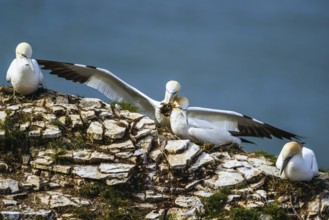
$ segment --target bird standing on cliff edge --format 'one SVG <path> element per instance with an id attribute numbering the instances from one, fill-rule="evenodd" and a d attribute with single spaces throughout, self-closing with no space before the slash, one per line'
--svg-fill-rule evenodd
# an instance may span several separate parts
<path id="1" fill-rule="evenodd" d="M 11 83 L 13 87 L 14 91 L 14 96 L 16 91 L 17 92 L 22 95 L 27 95 L 31 94 L 37 90 L 39 86 L 43 84 L 43 75 L 39 66 L 36 60 L 31 59 L 32 53 L 32 47 L 28 43 L 22 42 L 16 48 L 16 57 L 9 66 L 6 77 L 6 81 Z"/>
<path id="2" fill-rule="evenodd" d="M 311 149 L 304 147 L 301 142 L 292 141 L 294 142 L 289 142 L 285 144 L 280 153 L 276 162 L 276 166 L 280 171 L 280 175 L 284 178 L 286 178 L 292 181 L 311 181 L 314 176 L 318 175 L 318 166 L 316 158 L 314 153 Z"/>

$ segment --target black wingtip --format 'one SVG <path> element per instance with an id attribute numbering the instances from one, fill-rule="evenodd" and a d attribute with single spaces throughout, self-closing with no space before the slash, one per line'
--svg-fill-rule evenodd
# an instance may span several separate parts
<path id="1" fill-rule="evenodd" d="M 243 143 L 247 143 L 256 145 L 257 144 L 253 142 L 243 138 L 240 138 L 240 139 Z"/>

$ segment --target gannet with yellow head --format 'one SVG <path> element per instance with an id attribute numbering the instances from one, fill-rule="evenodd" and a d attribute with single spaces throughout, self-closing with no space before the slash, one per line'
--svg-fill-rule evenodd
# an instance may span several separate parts
<path id="1" fill-rule="evenodd" d="M 235 137 L 228 131 L 219 126 L 214 126 L 214 125 L 202 120 L 197 121 L 193 120 L 189 120 L 188 113 L 189 100 L 185 97 L 181 97 L 174 100 L 173 105 L 173 109 L 170 117 L 171 127 L 172 131 L 178 136 L 182 138 L 187 138 L 194 142 L 199 143 L 209 143 L 223 145 L 221 144 L 226 144 L 231 142 L 235 143 L 239 145 L 241 142 L 241 138 Z"/>
<path id="2" fill-rule="evenodd" d="M 254 143 L 240 137 L 244 136 L 273 138 L 272 136 L 282 139 L 283 138 L 289 139 L 294 138 L 299 139 L 297 135 L 287 132 L 258 120 L 242 114 L 232 111 L 213 109 L 198 107 L 189 107 L 189 103 L 188 99 L 184 97 L 174 99 L 173 109 L 171 117 L 171 128 L 174 133 L 182 138 L 187 138 L 196 142 L 207 142 L 215 144 L 225 144 L 233 142 L 239 145 L 243 142 Z"/>
<path id="3" fill-rule="evenodd" d="M 314 152 L 310 149 L 303 146 L 300 142 L 293 141 L 285 144 L 282 149 L 280 153 L 276 162 L 277 169 L 280 169 L 280 175 L 284 178 L 286 178 L 292 181 L 311 181 L 314 176 L 318 175 L 318 167 L 316 159 Z"/>

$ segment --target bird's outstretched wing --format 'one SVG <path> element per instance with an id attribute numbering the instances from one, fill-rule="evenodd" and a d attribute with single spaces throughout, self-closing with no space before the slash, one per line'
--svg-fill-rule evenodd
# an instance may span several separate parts
<path id="1" fill-rule="evenodd" d="M 153 119 L 155 118 L 155 106 L 159 105 L 159 102 L 152 99 L 132 86 L 125 82 L 115 75 L 109 71 L 105 69 L 85 65 L 62 62 L 43 60 L 36 60 L 43 69 L 50 70 L 50 73 L 74 82 L 82 83 L 87 85 L 93 88 L 98 90 L 111 100 L 114 101 L 123 101 L 132 104 L 138 108 L 140 112 Z"/>
<path id="2" fill-rule="evenodd" d="M 272 138 L 273 136 L 280 139 L 284 138 L 289 139 L 299 139 L 299 136 L 289 132 L 280 129 L 245 115 L 232 111 L 221 110 L 205 108 L 197 107 L 188 107 L 188 119 L 189 123 L 194 124 L 207 124 L 207 126 L 213 126 L 222 128 L 228 130 L 232 135 L 237 136 L 248 136 Z"/>

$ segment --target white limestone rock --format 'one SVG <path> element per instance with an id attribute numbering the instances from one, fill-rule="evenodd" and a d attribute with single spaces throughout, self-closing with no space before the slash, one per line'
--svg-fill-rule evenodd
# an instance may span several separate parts
<path id="1" fill-rule="evenodd" d="M 211 163 L 214 163 L 215 160 L 208 154 L 204 152 L 202 152 L 200 156 L 199 156 L 197 160 L 194 164 L 193 163 L 189 169 L 189 171 L 193 171 L 197 170 L 201 167 Z"/>
<path id="2" fill-rule="evenodd" d="M 136 166 L 132 164 L 114 163 L 101 163 L 99 167 L 99 170 L 103 173 L 109 174 L 116 173 L 130 173 L 133 169 Z"/>
<path id="3" fill-rule="evenodd" d="M 71 127 L 74 128 L 78 128 L 83 126 L 83 124 L 79 114 L 72 114 L 68 115 L 68 116 L 72 123 Z"/>
<path id="4" fill-rule="evenodd" d="M 16 193 L 20 191 L 20 183 L 17 181 L 10 178 L 6 179 L 0 179 L 0 194 L 12 193 Z"/>
<path id="5" fill-rule="evenodd" d="M 115 120 L 109 119 L 107 119 L 103 121 L 103 124 L 105 128 L 105 132 L 104 136 L 109 138 L 112 139 L 117 139 L 122 138 L 125 134 L 126 130 L 126 126 L 122 123 L 119 122 Z"/>
<path id="6" fill-rule="evenodd" d="M 45 130 L 43 132 L 42 137 L 45 138 L 56 138 L 61 137 L 62 134 L 60 129 L 56 126 L 54 125 L 47 125 Z"/>
<path id="7" fill-rule="evenodd" d="M 243 165 L 240 161 L 236 160 L 225 160 L 223 164 L 222 163 L 222 167 L 229 169 L 234 169 L 239 167 L 243 167 Z"/>
<path id="8" fill-rule="evenodd" d="M 36 128 L 36 129 L 29 131 L 28 136 L 29 137 L 41 137 L 41 128 Z"/>
<path id="9" fill-rule="evenodd" d="M 94 122 L 91 122 L 88 129 L 87 130 L 87 134 L 90 139 L 94 140 L 98 140 L 98 141 L 103 139 L 103 125 L 100 123 L 96 121 L 92 121 Z"/>
<path id="10" fill-rule="evenodd" d="M 197 154 L 200 150 L 200 146 L 197 145 L 191 142 L 190 142 L 186 150 L 183 152 L 179 154 L 169 154 L 167 155 L 167 159 L 172 169 L 185 169 L 190 162 Z"/>
<path id="11" fill-rule="evenodd" d="M 218 189 L 227 186 L 232 186 L 240 183 L 244 181 L 244 180 L 243 176 L 239 173 L 237 172 L 233 172 L 223 171 L 217 170 L 216 173 L 217 175 L 209 179 L 207 179 L 204 181 L 205 185 L 213 189 Z"/>
<path id="12" fill-rule="evenodd" d="M 89 121 L 94 119 L 97 118 L 95 111 L 91 110 L 87 110 L 89 111 L 81 111 L 80 113 L 82 120 L 84 123 L 88 123 Z"/>
<path id="13" fill-rule="evenodd" d="M 154 210 L 146 215 L 145 218 L 147 220 L 164 220 L 165 216 L 165 209 L 161 209 L 157 210 Z"/>
<path id="14" fill-rule="evenodd" d="M 175 154 L 180 153 L 186 150 L 189 145 L 190 141 L 188 140 L 169 140 L 166 145 L 165 148 L 166 151 L 170 154 Z"/>
<path id="15" fill-rule="evenodd" d="M 53 168 L 53 172 L 61 173 L 66 174 L 70 174 L 71 170 L 72 170 L 72 166 L 66 165 L 54 165 Z"/>
<path id="16" fill-rule="evenodd" d="M 98 166 L 88 165 L 77 165 L 73 167 L 72 173 L 77 175 L 83 178 L 100 180 L 105 179 L 110 176 L 108 175 L 110 174 L 106 174 L 99 171 Z"/>
<path id="17" fill-rule="evenodd" d="M 252 167 L 241 167 L 237 168 L 237 171 L 243 175 L 246 180 L 252 179 L 252 178 L 257 176 L 261 174 L 263 172 L 260 169 Z"/>
<path id="18" fill-rule="evenodd" d="M 91 150 L 83 149 L 84 150 L 74 151 L 72 152 L 73 160 L 76 162 L 88 162 L 90 158 L 91 154 Z"/>
<path id="19" fill-rule="evenodd" d="M 197 209 L 198 211 L 202 213 L 203 212 L 203 208 L 204 206 L 200 199 L 196 196 L 183 196 L 181 195 L 176 198 L 175 203 L 178 206 L 184 208 L 189 208 L 193 207 Z"/>
<path id="20" fill-rule="evenodd" d="M 89 110 L 98 109 L 102 107 L 102 101 L 100 99 L 94 98 L 83 98 L 81 99 L 80 99 L 79 103 L 79 107 L 85 110 Z"/>
<path id="21" fill-rule="evenodd" d="M 7 115 L 5 111 L 0 111 L 0 123 L 4 123 L 6 119 Z"/>
<path id="22" fill-rule="evenodd" d="M 114 161 L 115 157 L 111 155 L 96 151 L 93 151 L 90 155 L 89 161 L 93 163 L 99 162 L 110 161 Z"/>
<path id="23" fill-rule="evenodd" d="M 108 145 L 103 145 L 99 147 L 98 147 L 101 151 L 114 153 L 114 154 L 119 152 L 126 151 L 134 151 L 135 149 L 135 147 L 132 141 L 131 140 L 127 140 L 127 141 L 119 143 L 115 143 Z"/>

